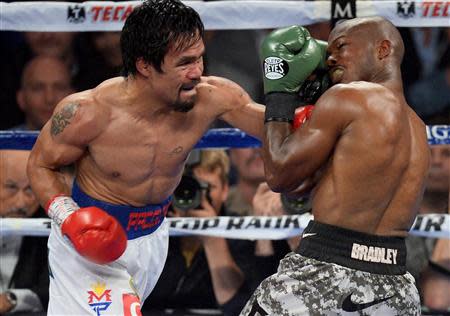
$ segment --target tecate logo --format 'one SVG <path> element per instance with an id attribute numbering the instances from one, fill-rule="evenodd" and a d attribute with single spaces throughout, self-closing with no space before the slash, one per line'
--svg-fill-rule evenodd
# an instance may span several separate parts
<path id="1" fill-rule="evenodd" d="M 276 57 L 267 57 L 264 61 L 264 74 L 267 79 L 274 80 L 282 78 L 288 73 L 289 69 L 287 62 L 280 58 Z"/>

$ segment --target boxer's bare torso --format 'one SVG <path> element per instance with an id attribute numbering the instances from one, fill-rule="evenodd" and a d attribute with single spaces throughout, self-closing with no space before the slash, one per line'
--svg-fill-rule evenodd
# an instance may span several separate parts
<path id="1" fill-rule="evenodd" d="M 323 174 L 314 191 L 313 206 L 314 216 L 317 221 L 356 230 L 382 235 L 406 235 L 417 212 L 424 188 L 429 162 L 429 153 L 424 124 L 402 99 L 381 85 L 364 82 L 356 82 L 348 85 L 337 86 L 331 89 L 325 98 L 316 106 L 321 107 L 335 107 L 335 120 L 341 124 L 345 124 L 334 147 L 332 157 L 325 166 Z"/>
<path id="2" fill-rule="evenodd" d="M 197 100 L 192 110 L 188 112 L 177 112 L 167 107 L 154 107 L 151 100 L 143 102 L 127 92 L 127 85 L 135 84 L 123 78 L 115 78 L 106 81 L 94 89 L 71 95 L 60 103 L 55 110 L 53 117 L 43 129 L 35 148 L 34 158 L 39 165 L 51 169 L 72 163 L 76 164 L 76 176 L 81 188 L 94 198 L 112 203 L 139 206 L 154 203 L 159 203 L 170 196 L 180 180 L 188 154 L 206 131 L 215 119 L 220 117 L 254 135 L 262 129 L 263 108 L 252 103 L 247 94 L 237 85 L 225 79 L 214 77 L 202 77 L 201 82 L 196 86 Z M 38 195 L 44 205 L 50 199 L 53 190 L 43 184 L 36 189 L 42 191 Z"/>

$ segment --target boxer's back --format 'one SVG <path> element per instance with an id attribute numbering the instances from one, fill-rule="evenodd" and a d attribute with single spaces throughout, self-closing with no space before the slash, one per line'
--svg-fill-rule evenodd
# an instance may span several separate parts
<path id="1" fill-rule="evenodd" d="M 352 95 L 353 102 L 340 99 L 344 107 L 354 107 L 352 120 L 344 129 L 335 147 L 332 158 L 324 169 L 324 173 L 315 191 L 313 203 L 314 216 L 317 221 L 374 234 L 387 235 L 405 235 L 413 221 L 422 195 L 428 166 L 429 152 L 424 125 L 402 98 L 380 85 L 360 82 L 346 85 Z"/>

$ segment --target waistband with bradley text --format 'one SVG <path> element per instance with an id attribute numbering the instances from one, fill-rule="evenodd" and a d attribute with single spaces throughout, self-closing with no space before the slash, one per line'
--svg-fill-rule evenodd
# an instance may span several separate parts
<path id="1" fill-rule="evenodd" d="M 371 273 L 396 275 L 406 273 L 406 250 L 405 239 L 402 237 L 378 236 L 355 231 L 317 222 L 312 220 L 305 229 L 297 253 L 303 256 L 326 262 L 335 263 L 346 267 Z"/>

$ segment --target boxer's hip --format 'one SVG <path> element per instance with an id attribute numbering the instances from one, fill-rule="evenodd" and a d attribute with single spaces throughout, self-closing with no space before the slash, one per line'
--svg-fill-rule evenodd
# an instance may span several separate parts
<path id="1" fill-rule="evenodd" d="M 296 252 L 304 257 L 311 258 L 319 261 L 337 264 L 349 268 L 376 274 L 393 275 L 402 275 L 406 273 L 406 250 L 405 239 L 400 237 L 381 236 L 368 234 L 338 227 L 314 221 L 310 221 L 303 233 L 301 242 Z"/>
<path id="2" fill-rule="evenodd" d="M 118 220 L 125 231 L 129 240 L 138 238 L 153 233 L 163 222 L 167 212 L 167 210 L 171 202 L 171 198 L 166 199 L 159 204 L 151 204 L 141 207 L 135 207 L 127 205 L 119 205 L 110 203 L 96 199 L 83 192 L 76 181 L 74 181 L 72 191 L 72 197 L 80 207 L 85 207 L 94 206 L 99 207 Z"/>
<path id="3" fill-rule="evenodd" d="M 374 236 L 312 221 L 304 231 L 297 253 L 289 253 L 280 263 L 277 273 L 265 279 L 258 288 L 240 316 L 271 315 L 339 315 L 349 312 L 357 312 L 361 315 L 420 315 L 420 301 L 413 277 L 405 270 L 406 250 L 403 238 Z"/>
<path id="4" fill-rule="evenodd" d="M 48 243 L 49 249 L 50 291 L 49 315 L 86 315 L 91 314 L 92 309 L 95 304 L 104 302 L 104 296 L 101 302 L 91 301 L 88 293 L 94 290 L 93 286 L 97 284 L 104 285 L 110 296 L 110 301 L 116 303 L 108 307 L 106 315 L 121 315 L 124 309 L 123 304 L 125 304 L 124 297 L 136 294 L 142 304 L 154 287 L 163 269 L 168 249 L 168 224 L 165 220 L 158 230 L 153 233 L 137 238 L 128 241 L 127 247 L 122 256 L 112 263 L 101 265 L 93 263 L 79 255 L 67 239 L 62 236 L 59 227 L 53 224 Z"/>

